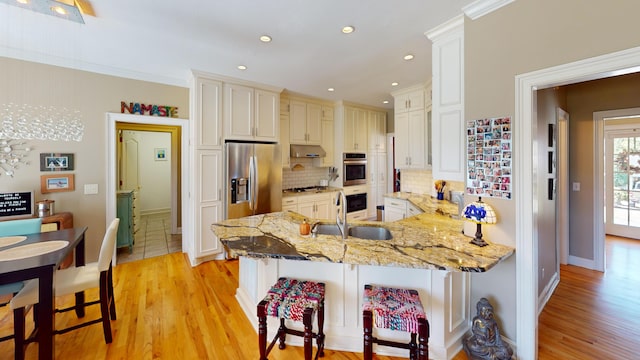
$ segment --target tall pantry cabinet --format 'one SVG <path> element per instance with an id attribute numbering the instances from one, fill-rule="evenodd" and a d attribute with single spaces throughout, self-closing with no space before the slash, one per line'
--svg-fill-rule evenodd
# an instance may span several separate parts
<path id="1" fill-rule="evenodd" d="M 225 185 L 223 181 L 224 167 L 224 155 L 223 150 L 225 140 L 273 141 L 278 142 L 280 134 L 280 89 L 263 86 L 240 80 L 201 72 L 193 71 L 191 95 L 191 118 L 195 125 L 190 127 L 190 163 L 194 178 L 189 193 L 194 206 L 188 211 L 193 211 L 194 233 L 194 242 L 187 250 L 193 265 L 214 258 L 223 258 L 223 247 L 211 230 L 211 224 L 224 219 Z"/>

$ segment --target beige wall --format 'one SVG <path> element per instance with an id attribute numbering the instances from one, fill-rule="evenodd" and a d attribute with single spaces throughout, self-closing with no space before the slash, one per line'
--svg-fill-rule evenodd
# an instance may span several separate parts
<path id="1" fill-rule="evenodd" d="M 640 2 L 625 0 L 586 3 L 578 0 L 518 0 L 490 14 L 476 20 L 465 19 L 465 119 L 471 119 L 510 115 L 515 116 L 515 75 L 522 74 L 628 48 L 640 46 L 640 39 L 637 35 L 637 15 L 640 10 Z M 485 274 L 474 275 L 471 300 L 473 305 L 481 296 L 488 296 L 496 308 L 496 314 L 503 326 L 503 331 L 510 339 L 515 339 L 516 300 L 515 291 L 516 264 L 513 258 Z M 487 238 L 515 245 L 515 201 L 491 200 L 500 216 L 500 224 L 483 230 Z M 518 187 L 518 178 L 513 178 L 514 186 Z M 518 127 L 518 119 L 514 117 L 514 127 Z M 518 160 L 518 154 L 514 154 L 514 162 Z"/>
<path id="2" fill-rule="evenodd" d="M 74 226 L 88 226 L 87 247 L 87 261 L 96 260 L 105 227 L 106 153 L 106 127 L 105 112 L 120 112 L 120 101 L 127 101 L 179 106 L 179 117 L 189 118 L 189 89 L 115 77 L 16 60 L 0 57 L 0 105 L 9 103 L 63 107 L 80 110 L 85 128 L 82 142 L 55 142 L 31 140 L 27 141 L 34 149 L 29 156 L 30 165 L 21 167 L 12 178 L 0 174 L 0 191 L 36 190 L 36 200 L 47 199 L 55 200 L 55 212 L 67 211 L 74 213 Z M 75 153 L 75 191 L 41 195 L 40 187 L 39 152 Z M 99 184 L 99 195 L 83 195 L 84 184 Z"/>
<path id="3" fill-rule="evenodd" d="M 580 182 L 582 191 L 576 192 L 570 192 L 570 232 L 569 255 L 588 260 L 594 260 L 593 229 L 590 223 L 585 223 L 583 219 L 590 219 L 594 217 L 595 211 L 594 186 L 593 182 L 595 162 L 594 154 L 595 153 L 593 112 L 640 107 L 640 73 L 627 75 L 609 78 L 565 86 L 567 93 L 567 110 L 570 115 L 569 127 L 570 139 L 570 165 L 569 170 L 570 182 Z"/>

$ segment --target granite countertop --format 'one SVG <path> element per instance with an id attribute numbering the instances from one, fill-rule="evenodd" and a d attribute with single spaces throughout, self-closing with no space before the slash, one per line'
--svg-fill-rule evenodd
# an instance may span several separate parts
<path id="1" fill-rule="evenodd" d="M 426 212 L 409 218 L 394 222 L 358 221 L 349 222 L 348 226 L 382 226 L 389 230 L 394 238 L 390 240 L 367 240 L 351 237 L 343 240 L 340 235 L 331 235 L 303 236 L 299 234 L 299 226 L 305 217 L 294 212 L 287 211 L 258 215 L 237 219 L 230 219 L 212 225 L 212 229 L 232 257 L 245 256 L 257 258 L 278 258 L 364 265 L 474 272 L 485 272 L 514 253 L 514 248 L 492 243 L 484 247 L 478 247 L 469 243 L 471 238 L 462 234 L 462 220 L 452 218 L 452 214 L 457 214 L 457 205 L 446 201 L 438 201 L 429 197 L 402 193 L 387 194 L 408 200 Z M 323 220 L 321 223 L 332 224 Z"/>

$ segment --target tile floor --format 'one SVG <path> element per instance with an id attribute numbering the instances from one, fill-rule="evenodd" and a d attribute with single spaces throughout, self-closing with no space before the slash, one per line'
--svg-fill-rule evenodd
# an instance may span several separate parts
<path id="1" fill-rule="evenodd" d="M 139 229 L 136 233 L 133 249 L 130 254 L 127 247 L 118 249 L 117 254 L 117 263 L 123 263 L 148 258 L 165 255 L 169 253 L 181 252 L 182 239 L 181 234 L 171 234 L 170 212 L 157 214 L 145 215 L 141 216 Z"/>

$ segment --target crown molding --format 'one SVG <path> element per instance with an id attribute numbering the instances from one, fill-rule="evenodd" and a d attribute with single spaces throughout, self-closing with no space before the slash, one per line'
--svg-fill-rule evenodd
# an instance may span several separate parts
<path id="1" fill-rule="evenodd" d="M 92 63 L 80 60 L 40 53 L 33 51 L 22 50 L 3 46 L 0 46 L 0 57 L 4 57 L 19 60 L 66 68 L 77 70 L 118 77 L 161 84 L 189 88 L 188 73 L 185 72 L 184 78 L 179 78 L 157 74 L 146 73 L 108 66 Z"/>
<path id="2" fill-rule="evenodd" d="M 463 11 L 466 16 L 473 20 L 475 20 L 500 8 L 509 4 L 516 0 L 478 0 L 462 8 Z"/>
<path id="3" fill-rule="evenodd" d="M 440 36 L 448 33 L 459 28 L 462 28 L 464 24 L 464 14 L 460 14 L 447 21 L 424 33 L 425 36 L 432 41 L 433 41 Z"/>

